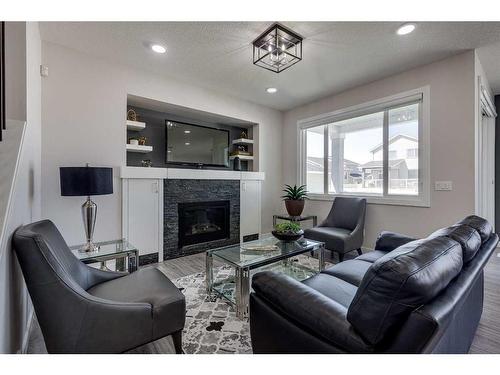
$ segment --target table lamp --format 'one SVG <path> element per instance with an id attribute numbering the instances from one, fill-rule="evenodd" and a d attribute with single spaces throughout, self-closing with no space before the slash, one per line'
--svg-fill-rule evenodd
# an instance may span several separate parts
<path id="1" fill-rule="evenodd" d="M 97 211 L 97 207 L 96 203 L 92 201 L 90 197 L 94 195 L 104 195 L 113 193 L 113 177 L 112 168 L 100 167 L 90 167 L 87 163 L 87 167 L 60 167 L 60 183 L 62 196 L 87 196 L 87 200 L 82 204 L 82 215 L 86 237 L 86 244 L 78 251 L 83 252 L 93 252 L 99 250 L 98 246 L 93 243 L 93 235 L 95 226 Z"/>

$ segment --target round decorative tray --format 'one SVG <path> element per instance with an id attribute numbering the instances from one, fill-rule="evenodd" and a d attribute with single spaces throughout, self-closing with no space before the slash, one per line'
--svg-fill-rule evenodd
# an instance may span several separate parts
<path id="1" fill-rule="evenodd" d="M 288 242 L 295 241 L 299 240 L 303 235 L 305 231 L 301 230 L 296 233 L 278 233 L 278 232 L 274 230 L 271 232 L 273 236 L 282 241 Z"/>

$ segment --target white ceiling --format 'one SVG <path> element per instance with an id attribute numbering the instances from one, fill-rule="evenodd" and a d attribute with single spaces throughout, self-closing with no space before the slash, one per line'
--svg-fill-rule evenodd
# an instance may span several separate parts
<path id="1" fill-rule="evenodd" d="M 471 49 L 482 47 L 481 61 L 495 92 L 500 90 L 500 22 L 432 22 L 418 23 L 415 32 L 406 36 L 399 36 L 394 33 L 399 23 L 385 22 L 284 22 L 286 26 L 303 36 L 303 60 L 284 72 L 277 74 L 252 65 L 252 41 L 269 26 L 271 22 L 58 22 L 42 22 L 40 26 L 42 39 L 69 47 L 98 57 L 132 66 L 257 103 L 281 110 L 286 110 L 326 96 Z M 167 53 L 162 55 L 154 53 L 148 47 L 152 42 L 167 46 Z M 279 93 L 272 95 L 264 92 L 266 87 L 278 87 Z"/>

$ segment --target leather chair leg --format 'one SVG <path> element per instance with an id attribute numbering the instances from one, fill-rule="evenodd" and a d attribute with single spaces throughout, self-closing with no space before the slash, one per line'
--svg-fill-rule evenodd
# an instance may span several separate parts
<path id="1" fill-rule="evenodd" d="M 184 354 L 184 352 L 182 348 L 182 330 L 175 332 L 171 335 L 173 340 L 175 350 L 176 354 Z"/>
<path id="2" fill-rule="evenodd" d="M 357 250 L 358 254 L 361 255 L 363 254 L 362 249 L 360 248 L 358 249 Z"/>
<path id="3" fill-rule="evenodd" d="M 344 261 L 344 254 L 338 253 L 339 259 L 339 263 Z"/>

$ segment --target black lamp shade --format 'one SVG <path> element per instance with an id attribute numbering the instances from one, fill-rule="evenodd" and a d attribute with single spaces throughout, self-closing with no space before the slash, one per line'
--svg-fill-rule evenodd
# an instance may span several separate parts
<path id="1" fill-rule="evenodd" d="M 113 193 L 113 177 L 112 168 L 100 167 L 60 167 L 60 174 L 61 196 L 83 196 L 104 195 Z"/>

